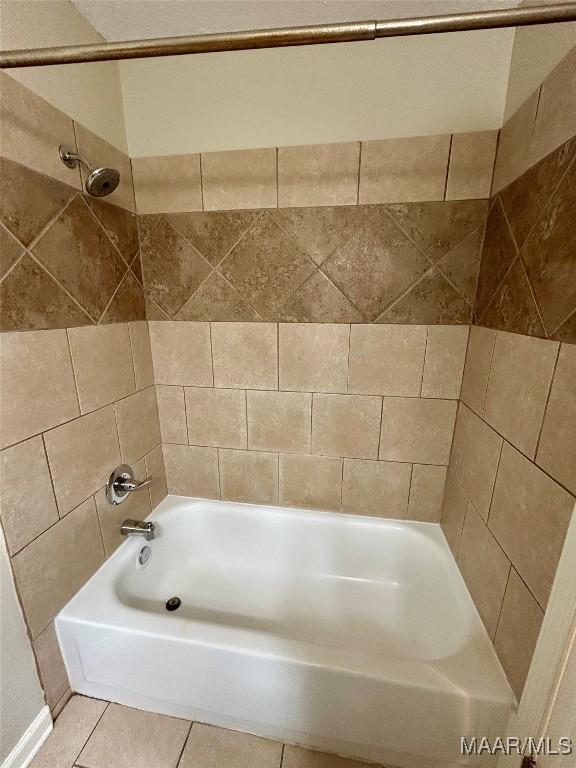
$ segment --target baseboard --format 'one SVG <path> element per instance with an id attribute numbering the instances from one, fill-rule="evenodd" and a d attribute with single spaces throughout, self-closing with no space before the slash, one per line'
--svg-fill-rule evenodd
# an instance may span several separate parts
<path id="1" fill-rule="evenodd" d="M 2 763 L 1 768 L 26 768 L 30 763 L 46 739 L 52 731 L 53 725 L 49 707 L 45 705 L 27 729 L 10 753 Z"/>

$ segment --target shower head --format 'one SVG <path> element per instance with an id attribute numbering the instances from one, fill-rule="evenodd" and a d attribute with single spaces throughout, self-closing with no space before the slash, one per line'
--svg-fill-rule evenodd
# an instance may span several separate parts
<path id="1" fill-rule="evenodd" d="M 114 191 L 118 186 L 120 179 L 120 174 L 116 169 L 103 167 L 97 168 L 94 167 L 84 160 L 76 153 L 61 145 L 59 147 L 59 155 L 62 161 L 67 167 L 74 168 L 79 164 L 84 165 L 88 172 L 88 175 L 85 182 L 85 189 L 88 194 L 95 197 L 101 197 L 106 196 Z"/>

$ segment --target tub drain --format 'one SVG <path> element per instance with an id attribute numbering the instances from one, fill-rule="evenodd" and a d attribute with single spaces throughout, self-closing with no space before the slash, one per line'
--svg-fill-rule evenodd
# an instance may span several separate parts
<path id="1" fill-rule="evenodd" d="M 171 597 L 166 603 L 166 609 L 171 612 L 176 610 L 180 607 L 181 603 L 181 601 L 179 597 Z"/>

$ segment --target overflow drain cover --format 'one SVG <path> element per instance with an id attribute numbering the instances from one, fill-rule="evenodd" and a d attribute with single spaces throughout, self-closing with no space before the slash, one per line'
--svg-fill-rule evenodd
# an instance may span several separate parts
<path id="1" fill-rule="evenodd" d="M 177 610 L 180 606 L 181 605 L 181 601 L 179 597 L 171 597 L 166 603 L 166 609 L 169 611 L 173 611 Z"/>

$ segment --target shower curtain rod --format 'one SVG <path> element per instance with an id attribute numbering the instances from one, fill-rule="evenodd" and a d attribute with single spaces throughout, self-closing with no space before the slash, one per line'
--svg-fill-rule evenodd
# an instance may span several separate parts
<path id="1" fill-rule="evenodd" d="M 245 31 L 129 41 L 31 49 L 8 50 L 0 52 L 0 69 L 26 67 L 80 63 L 255 49 L 324 44 L 371 40 L 380 38 L 478 30 L 576 21 L 576 1 L 558 4 L 511 9 L 376 21 L 363 21 Z"/>

